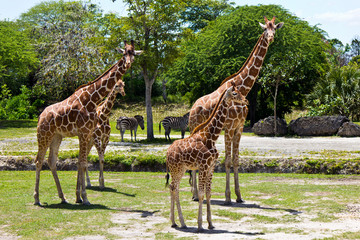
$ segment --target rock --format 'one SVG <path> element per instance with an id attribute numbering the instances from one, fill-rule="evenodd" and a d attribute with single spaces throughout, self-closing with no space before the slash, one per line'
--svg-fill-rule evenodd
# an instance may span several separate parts
<path id="1" fill-rule="evenodd" d="M 270 116 L 268 117 L 260 120 L 256 123 L 254 125 L 252 129 L 255 134 L 260 135 L 275 135 L 274 132 L 274 116 Z M 285 120 L 277 117 L 277 135 L 286 135 L 287 133 L 287 125 Z"/>
<path id="2" fill-rule="evenodd" d="M 360 137 L 360 126 L 352 122 L 345 122 L 339 129 L 337 135 L 343 137 Z"/>
<path id="3" fill-rule="evenodd" d="M 294 134 L 301 136 L 328 136 L 335 135 L 339 129 L 345 122 L 349 122 L 348 118 L 344 116 L 315 116 L 313 117 L 301 117 L 295 120 L 292 120 L 289 125 L 289 131 Z"/>

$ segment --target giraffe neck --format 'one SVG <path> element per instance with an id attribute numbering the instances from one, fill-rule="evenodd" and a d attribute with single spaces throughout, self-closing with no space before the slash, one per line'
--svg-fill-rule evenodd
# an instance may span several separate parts
<path id="1" fill-rule="evenodd" d="M 239 71 L 225 79 L 219 89 L 221 92 L 231 86 L 231 84 L 229 80 L 233 79 L 241 92 L 245 97 L 249 93 L 255 82 L 259 74 L 261 68 L 263 64 L 269 45 L 263 33 L 258 40 L 258 41 L 245 63 Z"/>
<path id="2" fill-rule="evenodd" d="M 104 101 L 99 105 L 97 109 L 98 115 L 99 116 L 104 119 L 108 119 L 110 115 L 112 107 L 113 107 L 114 103 L 115 100 L 118 92 L 116 90 L 115 92 L 115 87 L 114 87 L 109 94 L 105 101 Z"/>
<path id="3" fill-rule="evenodd" d="M 75 96 L 81 104 L 83 106 L 89 111 L 94 111 L 104 97 L 108 95 L 110 91 L 114 88 L 115 83 L 123 76 L 126 71 L 130 66 L 129 65 L 127 69 L 125 66 L 125 59 L 124 57 L 115 64 L 95 80 L 79 87 L 72 96 Z"/>
<path id="4" fill-rule="evenodd" d="M 199 133 L 202 137 L 206 145 L 214 145 L 216 141 L 220 135 L 222 129 L 225 122 L 226 117 L 227 113 L 227 105 L 224 100 L 222 102 L 217 109 L 213 117 L 210 121 L 206 127 L 199 131 Z"/>

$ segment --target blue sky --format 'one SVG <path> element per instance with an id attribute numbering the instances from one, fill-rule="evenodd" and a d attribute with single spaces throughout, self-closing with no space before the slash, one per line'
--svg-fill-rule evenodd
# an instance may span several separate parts
<path id="1" fill-rule="evenodd" d="M 230 0 L 230 2 L 235 2 L 236 5 L 247 5 L 270 4 L 275 4 L 280 5 L 302 19 L 308 21 L 311 26 L 319 24 L 319 27 L 327 32 L 330 38 L 337 38 L 344 43 L 350 43 L 355 36 L 360 36 L 360 0 L 304 0 L 264 0 L 260 1 L 252 0 Z M 1 0 L 0 17 L 0 21 L 5 19 L 12 20 L 17 19 L 21 14 L 42 1 L 40 0 Z M 118 0 L 114 3 L 110 0 L 93 0 L 92 2 L 98 4 L 106 12 L 116 12 L 122 15 L 126 15 L 126 7 L 122 1 L 123 0 Z"/>

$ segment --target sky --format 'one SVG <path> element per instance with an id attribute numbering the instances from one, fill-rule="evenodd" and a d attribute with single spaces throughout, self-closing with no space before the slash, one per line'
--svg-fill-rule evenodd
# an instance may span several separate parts
<path id="1" fill-rule="evenodd" d="M 230 2 L 234 2 L 236 6 L 239 5 L 244 5 L 273 4 L 280 5 L 303 20 L 307 21 L 312 26 L 317 25 L 328 33 L 328 38 L 338 38 L 343 44 L 350 43 L 356 36 L 360 37 L 360 0 L 313 0 L 264 0 L 260 1 L 252 0 L 230 0 Z M 1 0 L 0 16 L 0 20 L 15 20 L 23 13 L 28 11 L 32 7 L 41 2 L 41 0 Z M 110 12 L 115 12 L 123 16 L 127 14 L 126 9 L 126 5 L 120 0 L 113 2 L 110 0 L 92 0 L 92 2 L 98 4 L 105 13 Z"/>

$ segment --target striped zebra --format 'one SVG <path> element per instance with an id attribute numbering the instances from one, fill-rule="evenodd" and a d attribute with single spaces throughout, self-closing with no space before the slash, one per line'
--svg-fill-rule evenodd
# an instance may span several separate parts
<path id="1" fill-rule="evenodd" d="M 136 142 L 136 134 L 138 126 L 139 124 L 142 130 L 144 130 L 144 120 L 142 116 L 140 115 L 136 115 L 133 117 L 119 117 L 119 119 L 117 121 L 116 129 L 120 130 L 121 136 L 121 140 L 123 143 L 123 136 L 126 130 L 130 130 L 131 134 L 131 141 L 134 141 L 132 140 L 133 134 L 133 130 L 134 132 L 135 140 Z"/>
<path id="2" fill-rule="evenodd" d="M 165 139 L 169 138 L 169 141 L 171 141 L 170 136 L 171 129 L 174 129 L 181 130 L 181 134 L 183 139 L 184 137 L 186 128 L 187 128 L 189 120 L 189 112 L 187 113 L 181 117 L 175 117 L 169 116 L 165 117 L 162 121 L 159 122 L 159 132 L 161 132 L 161 122 L 165 130 Z"/>

